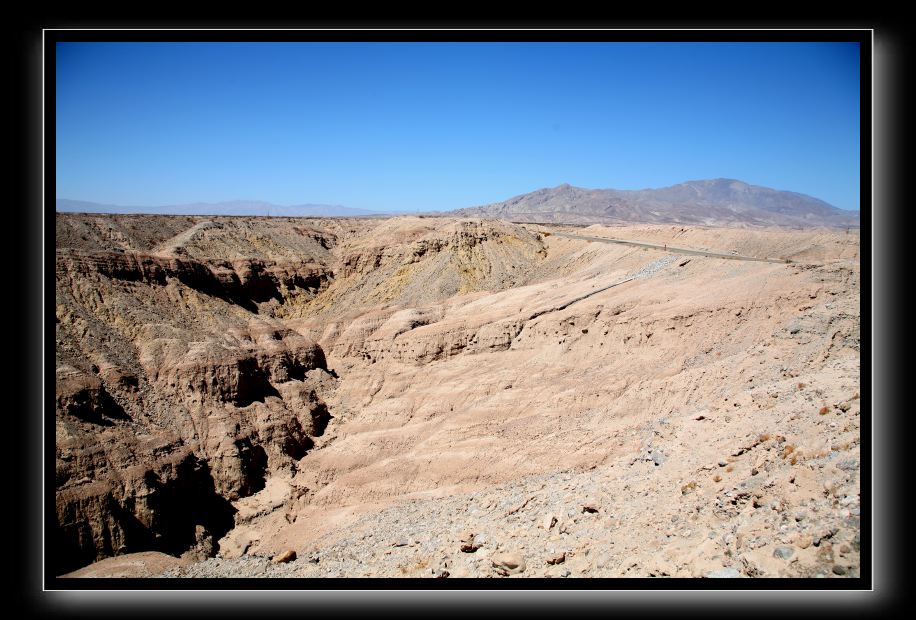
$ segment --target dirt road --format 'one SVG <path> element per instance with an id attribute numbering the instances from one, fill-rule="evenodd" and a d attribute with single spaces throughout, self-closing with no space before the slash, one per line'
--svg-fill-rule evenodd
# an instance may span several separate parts
<path id="1" fill-rule="evenodd" d="M 628 245 L 662 250 L 676 254 L 703 256 L 733 260 L 752 261 L 784 264 L 794 262 L 787 258 L 754 257 L 728 253 L 723 253 L 701 250 L 682 248 L 672 246 L 633 241 L 591 236 L 578 235 L 555 232 L 548 233 L 555 236 L 585 240 Z"/>

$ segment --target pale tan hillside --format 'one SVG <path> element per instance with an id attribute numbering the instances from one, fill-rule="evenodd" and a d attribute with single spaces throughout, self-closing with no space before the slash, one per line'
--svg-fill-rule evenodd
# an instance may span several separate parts
<path id="1" fill-rule="evenodd" d="M 850 576 L 859 571 L 859 420 L 860 294 L 857 234 L 834 231 L 744 230 L 661 225 L 565 227 L 452 218 L 331 219 L 291 218 L 112 218 L 58 214 L 57 424 L 59 573 L 111 556 L 159 550 L 189 560 L 172 566 L 157 557 L 147 574 L 206 576 L 496 576 L 704 576 Z M 727 260 L 560 237 L 561 232 L 794 260 L 788 264 Z M 292 548 L 299 559 L 271 564 L 270 558 Z"/>

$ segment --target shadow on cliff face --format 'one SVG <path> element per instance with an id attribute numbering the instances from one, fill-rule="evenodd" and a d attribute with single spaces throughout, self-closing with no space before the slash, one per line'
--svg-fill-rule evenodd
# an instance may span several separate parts
<path id="1" fill-rule="evenodd" d="M 267 396 L 279 397 L 280 395 L 276 388 L 271 384 L 268 373 L 260 367 L 257 360 L 251 358 L 238 361 L 239 378 L 236 392 L 233 401 L 236 406 L 245 407 L 256 401 L 263 402 Z"/>
<path id="2" fill-rule="evenodd" d="M 102 386 L 95 387 L 89 386 L 70 394 L 58 397 L 58 401 L 63 411 L 67 414 L 78 418 L 86 422 L 103 426 L 112 426 L 115 421 L 130 421 L 130 417 L 125 411 Z"/>
<path id="3" fill-rule="evenodd" d="M 311 412 L 313 428 L 312 435 L 318 437 L 323 435 L 330 421 L 333 417 L 328 410 L 327 406 L 324 402 L 318 401 Z"/>
<path id="4" fill-rule="evenodd" d="M 203 526 L 206 535 L 212 537 L 214 552 L 219 551 L 216 542 L 234 527 L 234 514 L 236 510 L 229 501 L 217 494 L 209 466 L 206 462 L 192 456 L 180 463 L 176 470 L 174 478 L 162 483 L 154 473 L 148 472 L 146 483 L 152 492 L 146 502 L 153 516 L 149 529 L 156 539 L 155 549 L 172 554 L 180 554 L 199 543 L 198 526 Z"/>
<path id="5" fill-rule="evenodd" d="M 251 272 L 251 276 L 241 285 L 240 290 L 236 295 L 239 305 L 246 303 L 258 303 L 267 301 L 273 299 L 281 303 L 283 299 L 279 291 L 277 280 L 265 272 L 263 265 L 252 263 L 250 266 Z M 254 312 L 257 313 L 256 306 Z"/>
<path id="6" fill-rule="evenodd" d="M 230 261 L 207 259 L 203 261 L 189 256 L 183 251 L 170 258 L 135 252 L 101 251 L 83 251 L 58 248 L 58 273 L 99 274 L 108 278 L 129 282 L 143 282 L 164 287 L 171 277 L 200 292 L 239 306 L 253 313 L 258 314 L 258 304 L 271 300 L 284 304 L 281 287 L 302 289 L 315 295 L 333 278 L 333 273 L 313 266 L 304 266 L 301 273 L 294 267 L 290 272 L 282 268 L 278 273 L 270 262 L 253 260 L 244 265 L 234 266 Z"/>
<path id="7" fill-rule="evenodd" d="M 54 531 L 53 544 L 48 547 L 49 561 L 58 576 L 104 558 L 122 554 L 154 550 L 177 556 L 192 549 L 205 550 L 206 555 L 214 555 L 218 550 L 217 541 L 233 528 L 235 508 L 224 498 L 217 494 L 209 466 L 205 462 L 190 454 L 170 472 L 146 472 L 143 481 L 131 495 L 119 499 L 110 489 L 100 496 L 91 496 L 58 508 L 57 522 Z"/>
<path id="8" fill-rule="evenodd" d="M 243 475 L 238 493 L 239 497 L 247 497 L 263 489 L 266 484 L 266 475 L 268 463 L 267 453 L 262 446 L 253 444 L 249 438 L 235 441 L 235 445 L 238 450 Z"/>

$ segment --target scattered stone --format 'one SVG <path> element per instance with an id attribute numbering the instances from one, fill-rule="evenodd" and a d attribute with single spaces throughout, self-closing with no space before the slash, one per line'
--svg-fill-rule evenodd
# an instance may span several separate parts
<path id="1" fill-rule="evenodd" d="M 837 463 L 836 466 L 838 468 L 845 471 L 854 471 L 858 469 L 858 461 L 855 459 L 849 458 L 851 459 L 845 459 Z"/>
<path id="2" fill-rule="evenodd" d="M 439 570 L 435 572 L 435 578 L 448 578 L 450 575 L 449 571 L 443 569 L 439 569 Z"/>
<path id="3" fill-rule="evenodd" d="M 560 564 L 565 562 L 566 556 L 566 552 L 561 552 L 552 555 L 546 559 L 547 564 L 552 565 Z"/>
<path id="4" fill-rule="evenodd" d="M 773 555 L 778 558 L 786 560 L 790 558 L 794 554 L 794 550 L 790 547 L 780 546 L 775 549 Z"/>
<path id="5" fill-rule="evenodd" d="M 832 572 L 837 575 L 845 575 L 847 574 L 847 570 L 844 566 L 837 564 L 835 564 L 832 568 Z"/>
<path id="6" fill-rule="evenodd" d="M 726 467 L 728 464 L 728 462 L 724 460 L 719 460 L 718 462 L 718 466 L 721 467 Z"/>
<path id="7" fill-rule="evenodd" d="M 553 514 L 549 514 L 544 517 L 542 524 L 543 528 L 548 531 L 552 528 L 557 524 L 557 519 Z"/>
<path id="8" fill-rule="evenodd" d="M 740 573 L 737 569 L 728 567 L 716 570 L 709 571 L 703 574 L 703 577 L 708 578 L 736 578 L 740 577 Z"/>
<path id="9" fill-rule="evenodd" d="M 396 541 L 391 545 L 394 547 L 402 547 L 410 545 L 409 544 L 409 540 L 408 542 L 405 538 L 400 540 Z"/>
<path id="10" fill-rule="evenodd" d="M 795 541 L 795 545 L 802 549 L 808 548 L 813 543 L 811 536 L 807 535 L 799 535 Z"/>
<path id="11" fill-rule="evenodd" d="M 459 541 L 459 547 L 462 552 L 467 553 L 473 553 L 481 546 L 476 543 L 476 535 L 472 532 L 464 532 Z"/>
<path id="12" fill-rule="evenodd" d="M 524 572 L 526 565 L 524 558 L 520 554 L 513 552 L 502 552 L 491 557 L 491 563 L 497 573 L 503 576 L 507 576 L 511 574 L 518 574 Z"/>
<path id="13" fill-rule="evenodd" d="M 276 564 L 280 564 L 287 563 L 296 559 L 297 555 L 294 550 L 287 550 L 277 555 L 272 559 L 272 563 Z"/>
<path id="14" fill-rule="evenodd" d="M 585 503 L 581 507 L 583 513 L 598 513 L 599 509 L 598 505 L 594 503 Z"/>

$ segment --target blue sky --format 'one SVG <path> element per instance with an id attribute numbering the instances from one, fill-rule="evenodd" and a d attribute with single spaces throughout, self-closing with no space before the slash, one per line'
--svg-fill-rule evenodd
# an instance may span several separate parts
<path id="1" fill-rule="evenodd" d="M 451 43 L 58 43 L 56 73 L 56 197 L 126 205 L 160 205 L 231 200 L 263 200 L 277 204 L 328 203 L 375 210 L 443 210 L 483 204 L 562 183 L 591 188 L 633 189 L 668 186 L 688 180 L 723 177 L 812 195 L 843 209 L 859 209 L 859 49 L 856 43 Z"/>

